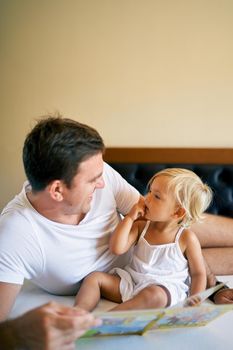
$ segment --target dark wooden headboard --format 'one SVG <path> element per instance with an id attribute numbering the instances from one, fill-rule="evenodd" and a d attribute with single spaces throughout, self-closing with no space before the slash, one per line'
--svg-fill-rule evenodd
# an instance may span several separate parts
<path id="1" fill-rule="evenodd" d="M 106 161 L 112 163 L 112 162 L 129 163 L 173 163 L 196 164 L 233 164 L 233 148 L 151 148 L 117 147 L 110 147 L 106 149 L 105 157 L 104 157 Z"/>

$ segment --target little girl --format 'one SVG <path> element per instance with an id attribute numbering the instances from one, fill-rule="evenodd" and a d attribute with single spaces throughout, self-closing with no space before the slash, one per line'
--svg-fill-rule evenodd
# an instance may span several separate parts
<path id="1" fill-rule="evenodd" d="M 108 273 L 100 272 L 93 272 L 85 278 L 75 300 L 75 305 L 90 311 L 94 309 L 101 296 L 119 304 L 112 310 L 125 310 L 134 309 L 157 308 L 172 306 L 190 296 L 206 289 L 206 271 L 199 241 L 194 233 L 188 228 L 192 223 L 201 219 L 203 213 L 211 203 L 212 193 L 209 187 L 202 183 L 201 179 L 192 171 L 178 168 L 169 168 L 156 173 L 149 182 L 148 186 L 149 190 L 148 194 L 135 205 L 119 224 L 112 235 L 110 241 L 110 250 L 117 255 L 121 255 L 134 246 L 131 262 L 123 269 L 115 268 Z"/>

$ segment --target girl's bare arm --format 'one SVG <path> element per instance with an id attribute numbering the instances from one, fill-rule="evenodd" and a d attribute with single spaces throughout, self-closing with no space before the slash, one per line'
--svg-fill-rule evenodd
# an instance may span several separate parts
<path id="1" fill-rule="evenodd" d="M 190 295 L 193 295 L 202 291 L 206 289 L 207 278 L 206 274 L 206 270 L 204 260 L 202 253 L 200 244 L 198 239 L 194 233 L 194 232 L 187 230 L 184 236 L 186 248 L 184 252 L 188 260 L 190 276 L 191 278 L 191 282 Z"/>
<path id="2" fill-rule="evenodd" d="M 113 254 L 120 255 L 128 251 L 131 246 L 137 241 L 139 233 L 140 222 L 134 222 L 144 214 L 144 204 L 141 200 L 136 204 L 134 205 L 130 211 L 118 225 L 110 238 L 109 247 L 110 250 Z"/>

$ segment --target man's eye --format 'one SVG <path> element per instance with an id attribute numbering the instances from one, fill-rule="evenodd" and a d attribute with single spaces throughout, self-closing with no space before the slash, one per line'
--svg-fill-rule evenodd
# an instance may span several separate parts
<path id="1" fill-rule="evenodd" d="M 157 199 L 160 199 L 160 196 L 156 194 L 153 196 Z"/>

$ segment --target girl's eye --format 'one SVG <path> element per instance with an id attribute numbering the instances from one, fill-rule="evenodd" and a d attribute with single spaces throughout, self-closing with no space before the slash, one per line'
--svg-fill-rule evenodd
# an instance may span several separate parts
<path id="1" fill-rule="evenodd" d="M 153 194 L 154 198 L 158 199 L 162 199 L 159 197 L 161 196 L 157 194 Z M 147 193 L 147 194 L 151 194 L 153 192 L 149 189 Z"/>

